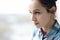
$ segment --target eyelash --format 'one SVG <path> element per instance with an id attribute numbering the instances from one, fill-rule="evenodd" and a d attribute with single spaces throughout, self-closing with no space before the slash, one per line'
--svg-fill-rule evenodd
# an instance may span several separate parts
<path id="1" fill-rule="evenodd" d="M 42 14 L 39 12 L 35 12 L 35 14 Z"/>

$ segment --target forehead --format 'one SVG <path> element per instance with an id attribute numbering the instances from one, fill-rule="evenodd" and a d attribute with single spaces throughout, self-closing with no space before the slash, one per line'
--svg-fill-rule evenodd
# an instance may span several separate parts
<path id="1" fill-rule="evenodd" d="M 40 1 L 34 0 L 32 1 L 31 2 L 29 6 L 29 11 L 33 11 L 37 9 L 42 10 L 45 8 L 41 5 L 42 4 L 38 2 Z"/>

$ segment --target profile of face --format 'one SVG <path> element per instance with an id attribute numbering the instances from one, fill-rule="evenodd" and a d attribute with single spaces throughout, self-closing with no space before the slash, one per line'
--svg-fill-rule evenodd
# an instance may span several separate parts
<path id="1" fill-rule="evenodd" d="M 38 29 L 39 28 L 43 27 L 49 24 L 50 23 L 54 16 L 54 14 L 47 12 L 46 8 L 42 6 L 42 5 L 39 1 L 35 0 L 33 0 L 30 5 L 29 8 L 29 12 L 30 12 L 32 16 L 32 20 Z"/>

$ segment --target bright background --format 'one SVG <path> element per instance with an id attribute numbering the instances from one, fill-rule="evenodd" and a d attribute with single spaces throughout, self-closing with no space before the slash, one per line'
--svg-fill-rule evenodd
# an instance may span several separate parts
<path id="1" fill-rule="evenodd" d="M 31 40 L 31 36 L 34 25 L 32 21 L 31 20 L 31 15 L 30 15 L 28 10 L 29 8 L 28 7 L 31 0 L 0 0 L 0 40 Z M 56 17 L 60 24 L 60 17 L 59 19 L 60 15 L 60 0 L 58 0 L 57 3 L 57 9 L 56 16 L 58 17 Z"/>

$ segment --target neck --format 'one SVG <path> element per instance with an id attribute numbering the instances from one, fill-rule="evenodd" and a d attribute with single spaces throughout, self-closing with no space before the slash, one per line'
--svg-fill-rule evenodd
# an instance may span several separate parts
<path id="1" fill-rule="evenodd" d="M 47 25 L 46 26 L 41 28 L 43 34 L 46 35 L 49 33 L 55 22 L 55 20 L 52 21 Z"/>

